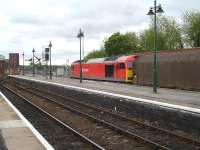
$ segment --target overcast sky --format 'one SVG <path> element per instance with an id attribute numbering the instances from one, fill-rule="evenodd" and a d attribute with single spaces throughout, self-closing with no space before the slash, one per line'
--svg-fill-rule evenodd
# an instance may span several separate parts
<path id="1" fill-rule="evenodd" d="M 94 49 L 99 49 L 104 38 L 107 37 L 113 33 L 118 31 L 122 32 L 133 31 L 138 32 L 148 27 L 149 17 L 146 15 L 149 9 L 149 7 L 153 5 L 153 0 L 31 0 L 1 0 L 0 11 L 0 53 L 7 57 L 9 52 L 20 52 L 20 56 L 24 50 L 26 60 L 30 58 L 33 47 L 36 49 L 36 55 L 40 58 L 43 48 L 48 45 L 51 39 L 53 45 L 52 50 L 52 56 L 53 64 L 66 64 L 66 60 L 74 61 L 79 59 L 79 42 L 76 36 L 80 27 L 85 31 L 85 54 L 86 54 Z M 172 16 L 178 20 L 182 17 L 183 12 L 194 9 L 199 10 L 200 6 L 200 0 L 160 0 L 157 2 L 162 4 L 166 16 Z M 20 62 L 22 63 L 22 58 L 20 58 Z"/>

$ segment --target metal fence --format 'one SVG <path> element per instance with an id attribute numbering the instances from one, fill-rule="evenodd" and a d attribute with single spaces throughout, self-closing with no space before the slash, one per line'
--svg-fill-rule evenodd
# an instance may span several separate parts
<path id="1" fill-rule="evenodd" d="M 57 67 L 52 67 L 52 73 L 53 77 L 59 77 L 68 78 L 70 75 L 70 67 L 68 66 L 57 66 L 59 67 L 55 66 Z M 50 72 L 49 67 L 45 66 L 35 66 L 35 74 L 36 76 L 40 76 L 45 78 L 48 79 L 50 75 Z M 34 75 L 33 74 L 32 67 L 25 67 L 25 71 L 24 69 L 25 75 L 30 76 Z M 23 67 L 21 66 L 20 71 L 21 76 L 23 72 Z"/>

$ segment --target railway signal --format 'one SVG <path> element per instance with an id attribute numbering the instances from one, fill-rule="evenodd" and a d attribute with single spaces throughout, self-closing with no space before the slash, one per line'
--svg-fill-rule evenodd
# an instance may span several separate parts
<path id="1" fill-rule="evenodd" d="M 45 49 L 45 61 L 49 61 L 49 47 L 48 47 L 46 48 Z"/>
<path id="2" fill-rule="evenodd" d="M 38 64 L 41 65 L 41 58 L 39 58 L 35 55 L 35 51 L 34 47 L 32 51 L 33 55 L 32 58 L 28 60 L 25 61 L 31 61 L 32 63 L 32 72 L 34 78 L 35 76 L 35 57 L 36 59 L 36 67 Z"/>

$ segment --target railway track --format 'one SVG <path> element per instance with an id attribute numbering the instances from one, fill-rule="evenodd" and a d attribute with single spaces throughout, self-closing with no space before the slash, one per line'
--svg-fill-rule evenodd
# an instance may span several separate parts
<path id="1" fill-rule="evenodd" d="M 139 149 L 143 150 L 154 149 L 165 149 L 156 145 L 155 145 L 144 140 L 139 139 L 132 135 L 127 134 L 126 131 L 121 130 L 118 128 L 114 126 L 107 124 L 106 123 L 95 118 L 92 118 L 83 114 L 81 114 L 74 109 L 73 110 L 62 106 L 53 102 L 47 101 L 47 100 L 35 95 L 36 94 L 31 94 L 22 89 L 20 90 L 16 88 L 14 88 L 10 86 L 6 88 L 11 89 L 24 97 L 29 97 L 29 100 L 36 105 L 42 109 L 46 111 L 58 119 L 72 127 L 77 131 L 79 132 L 100 145 L 106 149 L 113 149 L 120 150 L 127 149 L 125 150 L 134 149 Z"/>
<path id="2" fill-rule="evenodd" d="M 38 107 L 28 100 L 22 96 L 21 96 L 12 90 L 8 88 L 2 87 L 0 84 L 0 88 L 2 92 L 6 95 L 15 107 L 17 107 L 20 112 L 29 120 L 40 133 L 40 134 L 44 136 L 50 144 L 56 149 L 61 150 L 74 149 L 93 150 L 103 150 L 105 149 L 92 141 L 88 139 L 81 134 L 77 132 L 59 120 L 55 118 L 47 112 Z"/>
<path id="3" fill-rule="evenodd" d="M 134 139 L 143 145 L 147 145 L 150 146 L 150 149 L 200 149 L 200 145 L 199 142 L 191 139 L 185 138 L 181 136 L 174 134 L 170 133 L 170 132 L 153 127 L 136 121 L 121 115 L 99 108 L 86 104 L 77 101 L 71 98 L 67 98 L 60 95 L 58 95 L 37 89 L 36 88 L 24 87 L 18 85 L 14 85 L 17 91 L 21 91 L 25 91 L 30 94 L 34 97 L 35 95 L 45 101 L 50 101 L 61 108 L 61 107 L 69 110 L 75 112 L 80 115 L 86 116 L 96 122 L 100 122 L 105 126 L 109 127 L 107 131 L 110 132 L 109 128 L 115 131 L 121 135 L 127 135 L 123 137 L 128 137 Z M 126 147 L 115 147 L 120 149 L 128 149 L 129 142 L 126 143 Z M 147 148 L 140 145 L 135 147 L 144 149 Z M 119 145 L 118 140 L 116 145 Z M 22 95 L 25 92 L 21 92 Z M 131 150 L 134 147 L 130 147 Z M 108 143 L 113 142 L 112 140 Z M 109 146 L 105 148 L 110 148 Z M 46 104 L 45 102 L 42 104 Z M 92 138 L 94 137 L 89 137 Z"/>

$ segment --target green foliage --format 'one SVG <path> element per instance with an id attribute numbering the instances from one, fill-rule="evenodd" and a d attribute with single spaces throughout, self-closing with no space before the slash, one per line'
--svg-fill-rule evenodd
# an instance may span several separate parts
<path id="1" fill-rule="evenodd" d="M 154 31 L 151 27 L 151 29 L 148 29 L 144 31 L 141 33 L 140 34 L 140 49 L 144 51 L 153 50 L 154 48 Z M 164 37 L 163 33 L 158 31 L 157 34 L 157 50 L 161 50 L 164 49 L 165 45 Z"/>
<path id="2" fill-rule="evenodd" d="M 165 47 L 164 49 L 170 50 L 174 49 L 183 48 L 183 46 L 181 34 L 181 30 L 180 26 L 175 20 L 175 19 L 168 17 L 163 17 L 159 18 L 159 23 L 158 28 L 159 26 L 159 32 L 162 32 L 164 37 Z"/>
<path id="3" fill-rule="evenodd" d="M 88 55 L 84 57 L 85 62 L 86 61 L 93 58 L 97 58 L 106 57 L 106 55 L 105 50 L 93 50 L 93 51 L 88 54 Z"/>
<path id="4" fill-rule="evenodd" d="M 168 17 L 164 17 L 160 16 L 158 17 L 157 18 L 157 50 L 170 50 L 174 49 L 181 48 L 183 47 L 181 33 L 180 27 L 179 26 L 174 19 Z M 152 50 L 154 47 L 154 21 L 152 17 L 151 19 L 150 28 L 140 33 L 140 38 L 139 43 L 141 51 L 142 50 Z"/>
<path id="5" fill-rule="evenodd" d="M 118 32 L 111 35 L 106 41 L 105 39 L 104 45 L 105 51 L 107 56 L 113 56 L 123 54 L 128 54 L 132 52 L 134 52 L 135 49 L 136 51 L 138 47 L 137 43 L 138 45 L 138 39 L 135 33 L 133 32 L 129 32 L 125 34 L 122 34 Z"/>
<path id="6" fill-rule="evenodd" d="M 200 47 L 200 11 L 189 11 L 185 13 L 183 17 L 183 21 L 184 21 L 183 27 L 184 37 L 186 45 L 188 45 L 192 47 Z"/>

